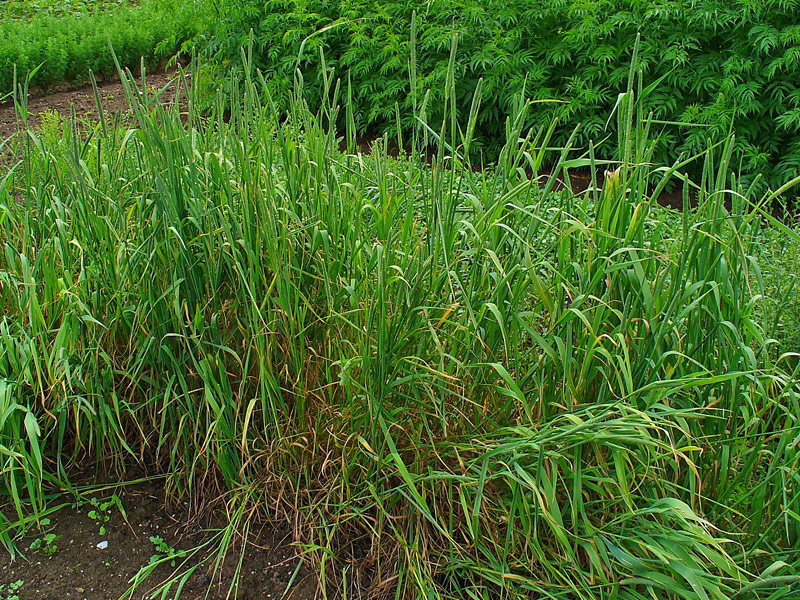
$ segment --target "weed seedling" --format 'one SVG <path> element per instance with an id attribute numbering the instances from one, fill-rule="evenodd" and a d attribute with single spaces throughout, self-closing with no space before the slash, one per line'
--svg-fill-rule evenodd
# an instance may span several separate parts
<path id="1" fill-rule="evenodd" d="M 181 558 L 185 556 L 185 551 L 180 550 L 176 550 L 172 547 L 164 540 L 159 536 L 150 536 L 150 540 L 153 544 L 155 548 L 155 554 L 152 555 L 150 559 L 150 565 L 156 562 L 169 560 L 172 567 L 175 566 L 177 558 Z"/>
<path id="2" fill-rule="evenodd" d="M 17 592 L 21 589 L 24 584 L 24 580 L 18 580 L 7 585 L 5 584 L 0 584 L 0 600 L 20 600 L 20 597 Z"/>
<path id="3" fill-rule="evenodd" d="M 124 515 L 124 510 L 121 501 L 115 493 L 107 500 L 101 501 L 96 498 L 91 498 L 90 503 L 94 508 L 88 512 L 88 516 L 99 526 L 99 533 L 101 536 L 106 534 L 106 525 L 110 520 L 113 509 L 116 508 Z"/>
<path id="4" fill-rule="evenodd" d="M 38 551 L 40 550 L 50 557 L 54 555 L 58 551 L 58 547 L 55 542 L 62 537 L 51 533 L 49 533 L 35 539 L 31 544 L 29 548 L 32 551 Z"/>
<path id="5" fill-rule="evenodd" d="M 41 551 L 49 557 L 51 557 L 57 552 L 58 548 L 56 541 L 62 537 L 50 532 L 45 532 L 45 528 L 50 525 L 50 519 L 44 518 L 39 522 L 39 529 L 42 534 L 33 541 L 29 547 L 32 552 Z"/>

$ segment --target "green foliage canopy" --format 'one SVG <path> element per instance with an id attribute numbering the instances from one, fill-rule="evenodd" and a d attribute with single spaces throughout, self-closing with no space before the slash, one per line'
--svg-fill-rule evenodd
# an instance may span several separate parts
<path id="1" fill-rule="evenodd" d="M 13 4 L 0 21 L 0 95 L 13 89 L 15 68 L 18 80 L 22 80 L 28 72 L 36 71 L 30 82 L 34 85 L 49 85 L 87 77 L 90 71 L 102 75 L 116 75 L 113 52 L 123 66 L 137 66 L 143 56 L 149 63 L 167 57 L 179 49 L 181 44 L 195 35 L 199 26 L 197 13 L 186 9 L 192 0 L 150 0 L 137 5 L 119 5 L 113 12 L 110 8 L 79 11 L 74 13 L 60 13 L 46 3 L 39 7 L 40 12 L 26 14 L 30 19 L 21 20 L 14 18 L 20 14 Z"/>
<path id="2" fill-rule="evenodd" d="M 735 156 L 746 173 L 765 173 L 774 183 L 796 174 L 800 160 L 800 29 L 798 0 L 459 0 L 455 2 L 436 0 L 222 0 L 214 29 L 207 40 L 206 51 L 236 66 L 251 29 L 254 33 L 254 64 L 268 73 L 275 90 L 291 88 L 298 67 L 308 90 L 319 95 L 323 87 L 320 50 L 328 67 L 351 84 L 357 124 L 363 129 L 394 130 L 398 108 L 403 127 L 411 127 L 424 104 L 429 122 L 436 122 L 444 107 L 435 90 L 443 90 L 451 46 L 457 33 L 456 80 L 457 108 L 466 115 L 478 83 L 482 79 L 482 100 L 477 126 L 485 145 L 504 139 L 505 116 L 513 110 L 514 99 L 524 90 L 527 98 L 560 100 L 566 103 L 541 103 L 533 113 L 532 126 L 550 122 L 556 116 L 583 124 L 577 140 L 585 145 L 613 133 L 613 124 L 607 129 L 605 120 L 625 86 L 637 32 L 641 34 L 639 64 L 646 81 L 661 83 L 647 104 L 656 121 L 685 122 L 692 126 L 663 125 L 661 160 L 681 152 L 694 153 L 731 132 L 737 136 Z M 563 143 L 571 132 L 565 127 L 554 139 Z M 416 40 L 412 43 L 412 17 L 416 12 Z M 432 90 L 426 105 L 421 90 Z"/>

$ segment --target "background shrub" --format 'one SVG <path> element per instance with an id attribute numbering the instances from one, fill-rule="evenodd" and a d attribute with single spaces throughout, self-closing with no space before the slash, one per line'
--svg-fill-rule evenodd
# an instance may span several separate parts
<path id="1" fill-rule="evenodd" d="M 32 80 L 33 85 L 47 85 L 86 77 L 90 70 L 97 74 L 108 75 L 116 71 L 110 47 L 112 45 L 122 66 L 137 66 L 142 57 L 151 62 L 170 55 L 179 49 L 182 43 L 196 34 L 199 23 L 196 11 L 190 10 L 191 1 L 152 0 L 137 6 L 120 6 L 115 12 L 101 11 L 55 16 L 46 11 L 28 20 L 5 20 L 0 23 L 0 94 L 12 90 L 15 65 L 19 78 L 41 65 Z"/>
<path id="2" fill-rule="evenodd" d="M 775 231 L 798 245 L 800 236 L 745 202 L 769 203 L 736 186 L 723 149 L 707 154 L 696 210 L 663 211 L 653 199 L 671 175 L 657 169 L 629 93 L 617 115 L 624 165 L 602 179 L 602 189 L 579 196 L 537 185 L 536 160 L 547 164 L 537 146 L 512 129 L 496 170 L 478 172 L 438 153 L 432 169 L 415 152 L 409 161 L 390 158 L 382 141 L 361 157 L 339 153 L 337 130 L 298 103 L 279 113 L 249 81 L 232 98 L 229 114 L 199 114 L 193 86 L 186 107 L 158 109 L 149 93 L 131 103 L 133 126 L 93 126 L 91 144 L 76 144 L 76 123 L 49 116 L 36 144 L 22 144 L 21 165 L 0 179 L 0 440 L 0 493 L 16 501 L 17 523 L 0 511 L 0 544 L 33 521 L 21 517 L 46 502 L 50 478 L 74 465 L 147 465 L 167 474 L 166 491 L 193 506 L 223 498 L 231 521 L 221 540 L 245 536 L 265 517 L 293 519 L 300 551 L 331 592 L 346 574 L 348 597 L 508 600 L 787 600 L 797 597 L 800 527 L 800 396 L 796 363 L 773 355 L 763 324 L 759 250 Z M 222 540 L 214 555 L 238 551 Z M 563 173 L 570 168 L 572 153 L 555 166 Z"/>
<path id="3" fill-rule="evenodd" d="M 526 97 L 565 100 L 565 104 L 540 104 L 533 113 L 533 124 L 548 123 L 557 115 L 583 124 L 577 141 L 583 145 L 606 136 L 606 118 L 625 86 L 637 32 L 641 34 L 640 65 L 647 81 L 661 81 L 646 105 L 656 120 L 688 122 L 690 127 L 663 126 L 661 159 L 683 152 L 694 153 L 733 130 L 736 135 L 736 159 L 746 173 L 763 173 L 777 182 L 796 172 L 800 163 L 800 24 L 797 20 L 798 0 L 542 0 L 377 1 L 373 0 L 222 0 L 205 51 L 235 65 L 250 30 L 254 29 L 254 63 L 269 74 L 273 89 L 289 89 L 298 66 L 312 95 L 322 90 L 319 50 L 324 49 L 326 64 L 351 83 L 357 123 L 362 128 L 395 129 L 397 106 L 404 127 L 415 124 L 414 109 L 424 104 L 419 90 L 442 90 L 454 33 L 458 35 L 458 52 L 455 60 L 457 107 L 463 113 L 468 112 L 478 81 L 483 78 L 482 101 L 477 124 L 484 141 L 503 139 L 505 115 L 511 111 L 514 99 L 525 87 Z M 416 84 L 411 85 L 411 20 L 417 11 Z M 441 116 L 442 100 L 433 91 L 426 108 L 433 123 Z M 556 142 L 565 143 L 572 127 L 557 131 Z"/>
<path id="4" fill-rule="evenodd" d="M 102 12 L 112 12 L 119 9 L 119 7 L 139 3 L 134 0 L 2 0 L 0 7 L 0 20 L 4 21 L 11 20 L 22 20 L 29 21 L 44 15 L 56 16 L 81 15 Z"/>

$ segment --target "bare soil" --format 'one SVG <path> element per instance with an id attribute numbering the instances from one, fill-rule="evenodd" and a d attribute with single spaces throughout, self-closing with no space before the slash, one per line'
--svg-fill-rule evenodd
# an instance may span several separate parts
<path id="1" fill-rule="evenodd" d="M 48 90 L 35 89 L 29 94 L 28 111 L 30 124 L 34 126 L 39 125 L 41 112 L 56 111 L 61 115 L 68 116 L 74 111 L 76 117 L 94 119 L 98 117 L 96 99 L 91 85 L 74 86 L 64 85 L 59 88 Z M 98 89 L 104 113 L 119 114 L 128 111 L 128 104 L 122 83 L 117 79 L 98 82 Z M 166 103 L 174 101 L 176 92 L 175 82 L 168 86 L 176 77 L 177 73 L 175 69 L 162 68 L 146 73 L 146 87 L 151 90 L 160 90 L 168 85 L 161 99 Z M 0 143 L 16 133 L 18 129 L 18 122 L 15 108 L 11 98 L 0 102 Z M 137 83 L 141 85 L 141 77 L 137 77 Z"/>
<path id="2" fill-rule="evenodd" d="M 163 485 L 155 481 L 128 487 L 107 487 L 86 497 L 104 501 L 116 493 L 120 499 L 124 513 L 116 507 L 108 509 L 104 533 L 100 533 L 101 521 L 89 515 L 98 508 L 87 502 L 79 504 L 72 498 L 64 497 L 65 506 L 50 516 L 50 524 L 44 531 L 59 536 L 54 543 L 57 549 L 51 554 L 43 550 L 30 550 L 30 546 L 44 534 L 36 531 L 18 541 L 18 549 L 25 554 L 12 560 L 8 552 L 0 556 L 0 585 L 23 581 L 17 593 L 19 600 L 117 600 L 128 592 L 132 580 L 157 552 L 150 536 L 158 536 L 177 551 L 189 551 L 210 540 L 214 529 L 206 529 L 190 518 L 187 506 L 165 506 Z M 266 529 L 251 535 L 243 551 L 242 544 L 234 544 L 221 568 L 215 572 L 213 556 L 194 572 L 181 591 L 180 598 L 184 600 L 224 600 L 314 600 L 316 593 L 316 580 L 299 563 L 287 530 Z M 135 600 L 151 598 L 155 588 L 180 569 L 182 559 L 178 558 L 174 568 L 167 562 L 157 568 L 129 598 Z M 241 557 L 242 561 L 238 588 L 230 590 Z M 187 566 L 195 564 L 213 549 L 209 546 L 205 553 L 199 553 Z M 176 584 L 164 598 L 175 598 Z M 217 514 L 219 522 L 224 522 L 224 516 Z"/>

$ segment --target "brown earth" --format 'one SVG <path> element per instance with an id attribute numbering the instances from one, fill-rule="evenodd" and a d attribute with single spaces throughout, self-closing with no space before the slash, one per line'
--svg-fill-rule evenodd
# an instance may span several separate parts
<path id="1" fill-rule="evenodd" d="M 157 552 L 150 536 L 158 536 L 177 552 L 189 552 L 212 538 L 214 529 L 201 527 L 184 505 L 166 506 L 162 481 L 151 481 L 130 486 L 106 486 L 83 496 L 79 503 L 72 496 L 61 499 L 65 506 L 49 516 L 50 524 L 16 542 L 21 553 L 13 558 L 6 552 L 0 559 L 0 585 L 9 585 L 17 581 L 24 582 L 16 593 L 20 600 L 117 600 L 128 592 L 133 577 L 148 565 Z M 187 581 L 180 594 L 181 600 L 223 600 L 228 598 L 242 600 L 313 600 L 316 595 L 316 580 L 299 563 L 287 531 L 266 528 L 250 536 L 243 553 L 241 543 L 234 543 L 220 569 L 215 572 L 214 555 L 200 565 Z M 177 584 L 165 595 L 153 595 L 157 586 L 181 570 L 182 558 L 177 558 L 174 568 L 168 560 L 154 570 L 134 592 L 125 597 L 134 600 L 154 598 L 174 599 Z M 90 516 L 91 511 L 99 510 L 89 502 L 93 498 L 102 503 L 114 494 L 121 500 L 121 507 L 113 505 L 103 513 L 109 520 Z M 55 551 L 31 550 L 29 546 L 46 533 L 56 534 Z M 218 547 L 211 545 L 190 558 L 184 567 L 192 567 Z M 242 561 L 238 588 L 229 592 L 240 557 Z M 217 520 L 224 523 L 224 516 L 217 513 Z M 101 542 L 107 542 L 107 547 L 100 549 Z M 7 598 L 0 587 L 0 598 Z"/>
<path id="2" fill-rule="evenodd" d="M 46 111 L 55 111 L 64 116 L 70 115 L 73 109 L 77 118 L 97 119 L 97 105 L 92 85 L 71 86 L 65 85 L 53 90 L 32 90 L 29 96 L 27 112 L 30 116 L 30 124 L 36 126 L 40 121 L 40 114 Z M 98 89 L 104 113 L 112 115 L 123 113 L 128 110 L 128 104 L 122 84 L 118 78 L 98 83 Z M 174 101 L 176 90 L 175 79 L 179 73 L 174 69 L 166 69 L 162 67 L 152 72 L 147 72 L 145 80 L 148 90 L 155 91 L 168 86 L 161 99 L 166 103 Z M 8 98 L 0 103 L 0 143 L 18 131 L 17 115 L 12 99 Z M 141 85 L 141 77 L 137 77 L 137 84 Z"/>

